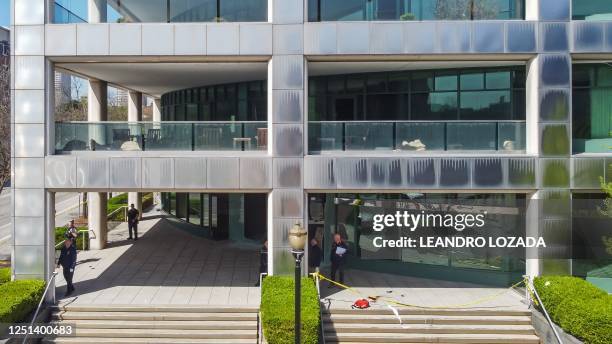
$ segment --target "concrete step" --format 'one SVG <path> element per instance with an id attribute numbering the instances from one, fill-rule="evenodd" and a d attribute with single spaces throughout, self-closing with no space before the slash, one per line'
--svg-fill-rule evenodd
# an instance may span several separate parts
<path id="1" fill-rule="evenodd" d="M 206 320 L 176 321 L 172 320 L 166 321 L 134 321 L 112 320 L 71 320 L 70 323 L 75 325 L 78 329 L 175 329 L 218 330 L 257 330 L 257 321 L 210 321 Z"/>
<path id="2" fill-rule="evenodd" d="M 470 309 L 462 308 L 448 309 L 426 308 L 397 308 L 399 315 L 459 315 L 482 316 L 531 316 L 531 311 L 527 309 Z M 340 308 L 324 309 L 322 314 L 360 314 L 368 316 L 371 315 L 381 315 L 392 314 L 391 310 L 385 307 L 386 308 L 371 308 L 362 310 L 358 310 L 346 308 Z"/>
<path id="3" fill-rule="evenodd" d="M 69 344 L 76 343 L 83 344 L 81 343 L 96 344 L 128 344 L 257 344 L 257 340 L 251 339 L 189 339 L 183 338 L 181 339 L 165 338 L 108 338 L 86 337 L 88 338 L 80 337 L 62 337 L 58 338 L 47 338 L 42 340 L 42 343 L 65 343 Z"/>
<path id="4" fill-rule="evenodd" d="M 535 335 L 485 334 L 414 334 L 410 333 L 406 334 L 390 333 L 385 334 L 383 333 L 372 334 L 360 333 L 346 333 L 334 335 L 328 335 L 326 332 L 325 339 L 326 343 L 427 343 L 465 343 L 474 344 L 478 343 L 497 344 L 539 344 L 539 338 Z"/>
<path id="5" fill-rule="evenodd" d="M 531 324 L 531 316 L 483 316 L 461 315 L 447 315 L 443 316 L 429 315 L 401 315 L 402 323 L 407 324 L 454 324 L 493 325 L 526 325 Z M 323 321 L 327 323 L 333 322 L 335 324 L 346 323 L 369 324 L 398 324 L 399 322 L 396 316 L 392 314 L 378 315 L 352 314 L 334 314 L 330 315 L 323 314 Z"/>
<path id="6" fill-rule="evenodd" d="M 406 324 L 402 325 L 396 324 L 362 324 L 351 323 L 347 324 L 327 324 L 324 329 L 326 335 L 332 335 L 336 333 L 417 333 L 425 334 L 426 333 L 469 334 L 535 334 L 534 328 L 530 325 L 448 325 Z"/>
<path id="7" fill-rule="evenodd" d="M 126 311 L 96 312 L 75 312 L 69 311 L 65 312 L 55 312 L 51 315 L 52 320 L 112 320 L 135 321 L 164 321 L 168 320 L 179 321 L 199 320 L 220 321 L 256 321 L 258 313 L 217 313 L 163 312 L 130 312 Z"/>
<path id="8" fill-rule="evenodd" d="M 156 313 L 161 312 L 170 313 L 174 312 L 187 313 L 258 313 L 259 309 L 255 307 L 215 306 L 181 305 L 182 306 L 170 305 L 92 305 L 79 305 L 68 304 L 50 307 L 52 311 L 88 312 L 152 312 Z"/>
<path id="9" fill-rule="evenodd" d="M 76 327 L 75 332 L 77 337 L 117 338 L 167 338 L 180 339 L 184 338 L 193 339 L 257 339 L 257 330 L 251 330 L 191 330 L 181 329 L 177 330 L 173 329 L 81 329 Z"/>

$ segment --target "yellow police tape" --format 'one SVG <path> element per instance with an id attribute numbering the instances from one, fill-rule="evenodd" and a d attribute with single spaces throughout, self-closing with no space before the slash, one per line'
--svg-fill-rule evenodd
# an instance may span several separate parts
<path id="1" fill-rule="evenodd" d="M 492 300 L 525 283 L 526 288 L 530 295 L 532 301 L 537 305 L 535 297 L 527 279 L 526 278 L 514 284 L 507 289 L 499 292 L 467 303 L 451 305 L 433 306 L 425 306 L 403 303 L 391 298 L 382 296 L 368 296 L 366 297 L 356 289 L 332 280 L 326 277 L 319 272 L 312 273 L 313 277 L 322 279 L 358 295 L 365 298 L 375 301 L 381 299 L 390 304 L 407 307 L 427 309 L 437 309 L 460 308 L 471 306 Z"/>

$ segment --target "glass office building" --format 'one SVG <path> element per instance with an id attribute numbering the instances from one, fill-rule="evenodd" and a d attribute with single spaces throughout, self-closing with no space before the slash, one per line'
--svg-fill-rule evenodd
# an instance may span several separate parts
<path id="1" fill-rule="evenodd" d="M 297 221 L 319 238 L 326 254 L 331 235 L 339 231 L 350 244 L 352 268 L 501 285 L 522 274 L 558 273 L 585 276 L 608 265 L 604 251 L 574 244 L 591 240 L 584 230 L 600 222 L 581 210 L 602 201 L 600 179 L 612 181 L 612 124 L 611 87 L 612 22 L 608 1 L 518 0 L 397 0 L 113 1 L 97 0 L 73 1 L 15 0 L 13 51 L 13 171 L 14 274 L 16 278 L 51 276 L 52 201 L 56 193 L 71 191 L 103 198 L 106 192 L 162 192 L 163 206 L 170 216 L 194 225 L 194 230 L 217 240 L 260 241 L 265 237 L 269 243 L 268 267 L 271 274 L 289 273 L 293 266 L 287 232 Z M 524 207 L 524 215 L 501 220 L 517 224 L 518 229 L 550 238 L 565 256 L 552 258 L 545 255 L 504 257 L 492 252 L 403 251 L 388 259 L 373 259 L 367 236 L 355 233 L 367 233 L 368 218 L 374 211 L 392 211 L 419 200 L 448 204 L 482 201 L 485 207 L 515 211 Z M 53 71 L 72 72 L 88 79 L 87 121 L 54 121 Z M 128 121 L 108 121 L 108 85 L 128 90 Z M 139 110 L 144 94 L 152 119 L 145 121 Z M 92 222 L 90 229 L 104 238 L 105 224 Z M 572 251 L 581 252 L 581 265 L 572 259 Z M 587 197 L 593 204 L 573 202 Z M 349 204 L 358 198 L 364 205 Z"/>

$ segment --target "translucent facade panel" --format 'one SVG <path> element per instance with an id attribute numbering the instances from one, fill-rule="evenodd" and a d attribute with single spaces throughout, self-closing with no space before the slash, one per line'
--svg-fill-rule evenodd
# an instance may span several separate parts
<path id="1" fill-rule="evenodd" d="M 508 160 L 508 181 L 509 187 L 522 188 L 536 188 L 536 163 L 535 159 L 525 159 L 513 158 Z"/>
<path id="2" fill-rule="evenodd" d="M 13 258 L 15 262 L 13 267 L 15 275 L 34 275 L 42 278 L 44 273 L 45 263 L 45 246 L 14 246 L 14 254 Z"/>
<path id="3" fill-rule="evenodd" d="M 14 217 L 43 217 L 45 214 L 45 193 L 44 189 L 19 189 L 15 188 L 13 195 L 14 199 Z"/>
<path id="4" fill-rule="evenodd" d="M 282 1 L 273 1 L 273 23 L 283 24 L 300 23 L 304 22 L 304 4 L 302 0 L 286 0 Z M 309 15 L 311 14 L 309 10 Z"/>
<path id="5" fill-rule="evenodd" d="M 142 29 L 141 25 L 133 25 L 124 24 L 122 25 L 113 25 L 109 26 L 109 53 L 112 55 L 141 55 L 142 33 Z"/>
<path id="6" fill-rule="evenodd" d="M 273 104 L 274 102 L 273 111 L 273 119 L 275 123 L 291 123 L 296 122 L 301 123 L 303 120 L 303 90 L 273 90 Z"/>
<path id="7" fill-rule="evenodd" d="M 77 188 L 109 188 L 109 163 L 107 158 L 77 157 Z"/>
<path id="8" fill-rule="evenodd" d="M 542 187 L 551 188 L 568 188 L 570 180 L 569 164 L 569 160 L 563 159 L 541 159 L 540 162 L 541 184 Z"/>
<path id="9" fill-rule="evenodd" d="M 532 52 L 536 50 L 536 24 L 528 22 L 514 22 L 512 23 L 507 23 L 506 28 L 506 46 L 507 52 L 513 53 L 520 52 Z"/>
<path id="10" fill-rule="evenodd" d="M 569 89 L 548 89 L 544 90 L 541 90 L 540 95 L 541 99 L 540 104 L 540 120 L 545 121 L 563 121 L 568 119 L 570 110 L 569 101 Z"/>
<path id="11" fill-rule="evenodd" d="M 569 45 L 568 42 L 568 28 L 567 24 L 563 23 L 541 23 L 540 28 L 542 44 L 542 49 L 547 52 L 566 51 Z"/>
<path id="12" fill-rule="evenodd" d="M 570 80 L 570 63 L 567 55 L 541 55 L 540 60 L 540 75 L 543 86 L 569 86 Z"/>
<path id="13" fill-rule="evenodd" d="M 76 55 L 76 25 L 54 25 L 52 26 L 46 26 L 45 39 L 45 55 L 59 55 L 57 56 L 66 55 Z"/>
<path id="14" fill-rule="evenodd" d="M 206 158 L 193 158 L 174 158 L 174 177 L 175 175 L 174 184 L 175 188 L 180 189 L 189 189 L 206 188 L 207 167 Z"/>
<path id="15" fill-rule="evenodd" d="M 601 187 L 600 182 L 600 178 L 604 176 L 605 172 L 605 160 L 601 159 L 573 159 L 572 187 L 577 188 L 587 188 L 598 189 Z"/>
<path id="16" fill-rule="evenodd" d="M 304 53 L 309 55 L 312 54 L 335 54 L 337 50 L 337 40 L 336 23 L 322 23 L 320 24 L 304 24 Z"/>
<path id="17" fill-rule="evenodd" d="M 273 25 L 273 48 L 274 54 L 303 54 L 303 25 Z"/>
<path id="18" fill-rule="evenodd" d="M 76 157 L 52 156 L 45 157 L 45 183 L 47 188 L 76 188 L 76 183 L 77 161 Z"/>
<path id="19" fill-rule="evenodd" d="M 45 143 L 44 124 L 15 124 L 14 129 L 14 152 L 13 157 L 42 157 L 45 153 Z"/>
<path id="20" fill-rule="evenodd" d="M 304 221 L 300 218 L 287 219 L 283 218 L 273 218 L 273 231 L 272 240 L 274 247 L 290 247 L 288 238 L 289 230 L 297 223 L 301 223 Z"/>
<path id="21" fill-rule="evenodd" d="M 439 51 L 448 53 L 457 52 L 468 52 L 470 49 L 470 26 L 465 23 L 456 23 L 442 22 L 437 25 L 437 39 L 439 46 Z"/>
<path id="22" fill-rule="evenodd" d="M 109 55 L 109 25 L 105 24 L 89 24 L 87 25 L 77 25 L 77 55 Z"/>
<path id="23" fill-rule="evenodd" d="M 44 89 L 44 58 L 41 56 L 15 56 L 14 61 L 14 71 L 13 75 L 15 82 L 15 89 Z"/>
<path id="24" fill-rule="evenodd" d="M 373 24 L 371 28 L 371 53 L 380 54 L 394 54 L 401 53 L 403 49 L 403 30 L 401 24 Z"/>
<path id="25" fill-rule="evenodd" d="M 15 188 L 44 188 L 45 158 L 16 158 L 13 160 L 14 166 L 14 175 L 13 180 Z"/>
<path id="26" fill-rule="evenodd" d="M 367 188 L 369 184 L 368 168 L 366 159 L 350 158 L 343 158 L 341 159 L 337 159 L 335 168 L 337 184 L 338 188 L 349 188 L 353 187 L 358 188 Z"/>
<path id="27" fill-rule="evenodd" d="M 473 185 L 476 187 L 493 187 L 498 188 L 504 186 L 505 179 L 504 166 L 504 160 L 497 158 L 482 158 L 478 159 L 474 159 L 473 176 Z"/>
<path id="28" fill-rule="evenodd" d="M 338 54 L 369 54 L 370 38 L 370 29 L 368 23 L 337 23 L 337 50 Z"/>
<path id="29" fill-rule="evenodd" d="M 583 23 L 573 23 L 574 27 L 574 51 L 601 51 L 604 46 L 604 23 L 595 23 L 585 22 Z"/>
<path id="30" fill-rule="evenodd" d="M 44 55 L 44 42 L 45 34 L 44 27 L 36 25 L 37 26 L 15 26 L 15 38 L 14 55 Z"/>
<path id="31" fill-rule="evenodd" d="M 239 188 L 239 179 L 240 175 L 239 170 L 239 158 L 209 158 L 207 161 L 207 187 L 212 189 L 217 188 L 228 188 L 234 189 Z"/>
<path id="32" fill-rule="evenodd" d="M 336 188 L 335 159 L 331 158 L 317 157 L 306 157 L 304 160 L 304 187 L 310 189 L 315 189 Z"/>
<path id="33" fill-rule="evenodd" d="M 428 23 L 421 22 L 417 23 L 403 23 L 404 33 L 404 52 L 409 53 L 432 53 L 435 51 L 436 39 L 436 23 Z"/>
<path id="34" fill-rule="evenodd" d="M 386 188 L 402 186 L 404 183 L 403 178 L 405 174 L 406 167 L 400 159 L 369 159 L 369 165 L 370 187 L 379 187 Z"/>
<path id="35" fill-rule="evenodd" d="M 303 160 L 300 158 L 295 159 L 285 158 L 275 158 L 273 161 L 273 180 L 275 188 L 298 188 L 302 187 L 303 173 Z"/>
<path id="36" fill-rule="evenodd" d="M 273 261 L 273 273 L 277 275 L 287 275 L 291 274 L 294 270 L 295 263 L 295 259 L 292 254 L 290 247 L 275 247 L 272 249 Z"/>
<path id="37" fill-rule="evenodd" d="M 303 215 L 303 209 L 304 193 L 302 190 L 283 189 L 279 190 L 274 190 L 272 193 L 274 218 L 301 218 Z"/>
<path id="38" fill-rule="evenodd" d="M 570 147 L 569 130 L 566 125 L 561 125 L 554 124 L 550 125 L 541 125 L 541 151 L 543 156 L 565 156 L 570 154 Z"/>
<path id="39" fill-rule="evenodd" d="M 473 23 L 473 50 L 476 52 L 483 52 L 487 53 L 502 52 L 504 51 L 504 23 Z"/>
<path id="40" fill-rule="evenodd" d="M 167 24 L 166 25 L 158 24 L 147 24 L 142 26 L 142 55 L 174 55 L 174 48 L 175 44 L 174 39 L 174 32 L 175 26 Z"/>
<path id="41" fill-rule="evenodd" d="M 540 19 L 546 21 L 557 20 L 561 21 L 565 20 L 569 20 L 570 16 L 570 0 L 539 0 L 539 9 Z"/>
<path id="42" fill-rule="evenodd" d="M 43 123 L 45 118 L 44 107 L 44 90 L 15 90 L 14 95 L 15 99 L 13 105 L 15 109 L 15 123 Z"/>
<path id="43" fill-rule="evenodd" d="M 437 181 L 437 174 L 439 173 L 439 169 L 436 169 L 436 163 L 434 159 L 411 159 L 409 162 L 409 170 L 408 170 L 410 181 L 410 186 L 414 186 L 431 187 L 436 185 Z"/>
<path id="44" fill-rule="evenodd" d="M 272 33 L 272 26 L 265 24 L 240 24 L 240 55 L 271 55 L 272 53 L 273 40 Z"/>
<path id="45" fill-rule="evenodd" d="M 277 156 L 301 156 L 303 153 L 303 129 L 301 125 L 279 124 L 274 127 L 273 133 L 274 135 L 274 154 Z"/>
<path id="46" fill-rule="evenodd" d="M 206 29 L 205 25 L 191 24 L 174 25 L 174 53 L 177 55 L 206 55 Z"/>
<path id="47" fill-rule="evenodd" d="M 277 56 L 272 59 L 273 71 L 273 89 L 301 89 L 303 86 L 303 65 L 304 61 L 302 56 Z"/>
<path id="48" fill-rule="evenodd" d="M 471 183 L 470 177 L 471 173 L 471 168 L 470 164 L 468 160 L 446 159 L 441 159 L 440 164 L 440 176 L 439 183 L 440 187 L 469 187 Z"/>
<path id="49" fill-rule="evenodd" d="M 16 246 L 29 245 L 44 245 L 46 229 L 45 231 L 44 217 L 14 217 L 14 242 Z"/>
<path id="50" fill-rule="evenodd" d="M 212 55 L 235 55 L 239 54 L 239 26 L 236 24 L 221 24 L 215 25 L 207 26 L 207 36 L 206 40 L 207 46 L 207 54 Z"/>
<path id="51" fill-rule="evenodd" d="M 141 158 L 110 158 L 110 188 L 140 188 L 142 176 L 141 173 Z"/>
<path id="52" fill-rule="evenodd" d="M 41 25 L 45 23 L 45 2 L 38 0 L 18 0 L 20 1 L 15 1 L 13 11 L 14 9 L 14 23 L 11 25 Z"/>
<path id="53" fill-rule="evenodd" d="M 142 188 L 172 188 L 174 185 L 174 162 L 172 158 L 142 158 L 142 164 L 143 174 L 142 181 Z"/>
<path id="54" fill-rule="evenodd" d="M 272 159 L 248 158 L 240 158 L 240 188 L 245 189 L 253 189 L 272 188 Z"/>

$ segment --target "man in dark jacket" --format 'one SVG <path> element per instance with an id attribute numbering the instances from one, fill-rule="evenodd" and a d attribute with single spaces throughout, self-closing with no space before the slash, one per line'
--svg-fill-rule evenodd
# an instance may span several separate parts
<path id="1" fill-rule="evenodd" d="M 262 273 L 267 273 L 268 271 L 268 241 L 269 240 L 265 239 L 263 245 L 260 250 L 260 255 L 259 274 L 258 279 L 255 285 L 256 286 L 260 286 L 260 279 L 259 279 Z"/>
<path id="2" fill-rule="evenodd" d="M 310 243 L 309 255 L 308 257 L 309 267 L 311 272 L 318 272 L 322 258 L 322 251 L 316 238 L 313 238 Z"/>
<path id="3" fill-rule="evenodd" d="M 339 274 L 339 282 L 344 284 L 344 266 L 346 258 L 348 251 L 348 247 L 342 238 L 340 234 L 336 233 L 334 236 L 334 243 L 333 241 L 330 255 L 331 259 L 331 279 L 336 281 L 336 272 L 340 273 Z M 329 288 L 333 287 L 334 285 L 330 283 Z"/>
<path id="4" fill-rule="evenodd" d="M 72 282 L 75 268 L 77 260 L 77 252 L 72 240 L 70 239 L 66 239 L 62 247 L 60 256 L 58 262 L 57 268 L 62 267 L 63 269 L 63 275 L 65 279 L 67 284 L 67 288 L 65 296 L 69 296 L 74 290 L 74 287 Z"/>
<path id="5" fill-rule="evenodd" d="M 132 230 L 134 233 L 134 240 L 138 240 L 138 235 L 137 228 L 139 220 L 140 212 L 135 208 L 134 204 L 131 204 L 129 209 L 127 213 L 128 220 L 129 236 L 128 240 L 132 240 Z"/>

